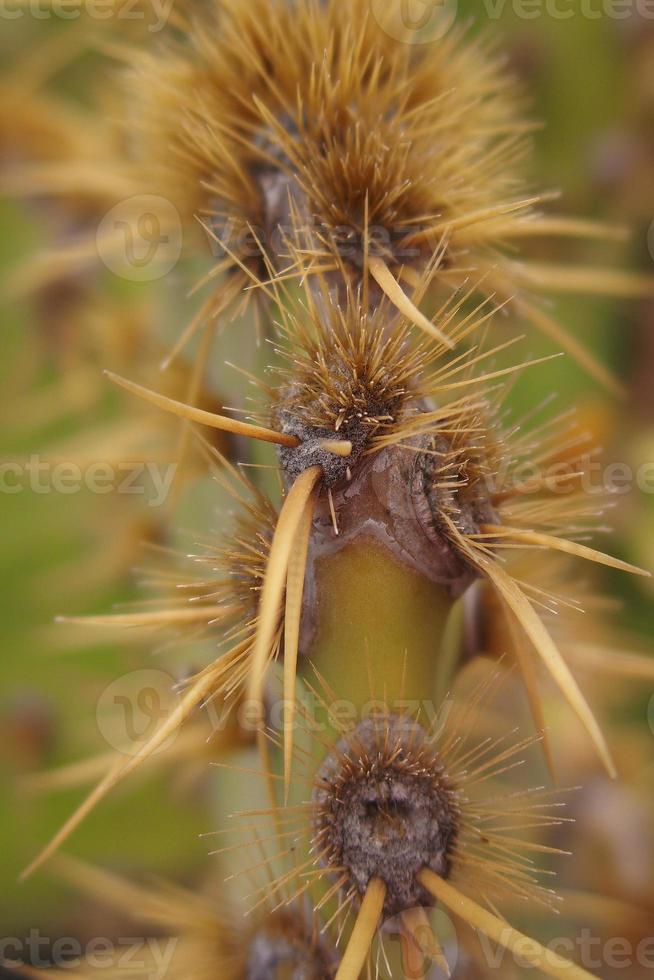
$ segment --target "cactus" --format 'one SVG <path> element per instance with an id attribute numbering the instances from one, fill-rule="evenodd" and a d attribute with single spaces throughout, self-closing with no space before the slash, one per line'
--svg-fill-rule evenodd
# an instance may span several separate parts
<path id="1" fill-rule="evenodd" d="M 508 924 L 503 905 L 553 912 L 559 898 L 542 880 L 563 853 L 554 834 L 566 821 L 561 790 L 540 788 L 542 755 L 554 783 L 558 760 L 547 729 L 543 674 L 573 711 L 609 777 L 618 776 L 608 740 L 572 667 L 584 661 L 626 676 L 652 675 L 648 661 L 574 643 L 578 601 L 564 583 L 591 562 L 636 575 L 648 573 L 586 544 L 606 506 L 584 479 L 595 447 L 570 416 L 533 403 L 525 418 L 510 411 L 510 385 L 552 358 L 524 354 L 524 334 L 536 329 L 573 357 L 614 397 L 621 389 L 611 372 L 573 338 L 540 301 L 540 290 L 637 296 L 653 294 L 653 281 L 627 272 L 533 262 L 517 251 L 528 238 L 611 240 L 616 229 L 544 211 L 549 195 L 530 192 L 523 172 L 531 128 L 518 87 L 491 43 L 457 27 L 427 45 L 399 42 L 368 0 L 352 0 L 346 10 L 334 0 L 212 0 L 199 12 L 177 10 L 173 30 L 156 44 L 131 37 L 122 47 L 120 137 L 110 132 L 99 155 L 66 146 L 67 175 L 56 160 L 8 177 L 13 194 L 46 195 L 85 229 L 71 202 L 82 174 L 88 213 L 146 193 L 170 202 L 184 229 L 183 262 L 204 264 L 200 303 L 174 338 L 155 338 L 168 388 L 127 366 L 107 378 L 126 392 L 125 404 L 171 437 L 170 416 L 182 419 L 178 479 L 190 484 L 205 471 L 232 501 L 231 527 L 209 532 L 191 556 L 162 548 L 153 577 L 158 604 L 116 614 L 73 619 L 74 626 L 162 631 L 183 648 L 201 635 L 211 655 L 184 683 L 177 706 L 133 755 L 102 761 L 98 783 L 25 872 L 29 876 L 50 860 L 79 887 L 112 902 L 137 907 L 152 928 L 180 938 L 172 963 L 173 975 L 185 978 L 353 980 L 360 975 L 415 976 L 407 962 L 424 957 L 449 976 L 446 945 L 435 924 L 434 909 L 444 910 L 550 977 L 588 977 L 589 972 Z M 54 854 L 117 785 L 150 765 L 181 728 L 189 735 L 173 762 L 213 758 L 230 788 L 256 781 L 260 805 L 229 801 L 238 818 L 212 830 L 227 842 L 216 852 L 234 867 L 230 885 L 207 897 L 163 887 L 149 890 Z M 231 333 L 256 352 L 254 370 L 243 369 L 254 395 L 232 410 L 222 405 L 223 346 Z M 77 283 L 91 250 L 83 243 L 60 254 L 55 273 L 43 258 L 23 269 L 22 282 L 42 290 L 51 277 Z M 518 675 L 535 731 L 516 735 L 516 692 L 496 715 L 494 706 L 508 674 Z M 231 721 L 207 749 L 193 732 L 198 716 L 209 703 Z M 471 686 L 470 660 L 494 653 L 500 662 Z M 123 246 L 107 229 L 98 244 L 105 258 Z M 395 921 L 402 955 L 383 944 Z M 470 962 L 481 962 L 480 946 L 461 941 Z M 233 756 L 238 747 L 259 760 L 243 768 Z M 167 512 L 160 533 L 172 537 L 176 515 Z M 234 882 L 255 882 L 249 896 Z M 226 817 L 220 796 L 215 821 Z"/>

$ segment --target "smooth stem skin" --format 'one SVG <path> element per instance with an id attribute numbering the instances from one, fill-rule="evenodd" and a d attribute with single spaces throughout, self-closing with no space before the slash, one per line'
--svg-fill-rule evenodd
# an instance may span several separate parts
<path id="1" fill-rule="evenodd" d="M 373 701 L 388 701 L 391 710 L 402 711 L 399 702 L 407 702 L 433 710 L 436 677 L 442 640 L 453 601 L 438 585 L 398 561 L 372 537 L 361 536 L 334 554 L 316 559 L 315 567 L 315 603 L 316 629 L 312 644 L 302 659 L 301 669 L 308 681 L 315 686 L 314 666 L 339 699 L 347 703 L 347 710 L 356 712 L 355 721 L 360 720 L 362 710 Z"/>
<path id="2" fill-rule="evenodd" d="M 340 722 L 350 729 L 374 708 L 374 702 L 385 702 L 391 712 L 412 711 L 419 708 L 427 728 L 439 706 L 434 699 L 442 640 L 454 600 L 438 585 L 398 561 L 372 537 L 360 536 L 335 553 L 317 558 L 314 567 L 315 630 L 312 643 L 298 662 L 299 674 L 333 710 Z M 328 750 L 342 736 L 336 720 L 328 718 L 324 707 L 312 701 L 310 710 L 320 724 L 318 735 L 304 748 L 313 754 L 315 768 L 319 766 Z M 298 803 L 307 798 L 307 784 L 301 783 L 291 788 L 292 802 Z M 312 889 L 313 897 L 318 901 L 332 882 L 326 878 Z M 400 970 L 400 947 L 387 951 Z M 316 672 L 325 683 L 328 694 L 316 677 Z M 339 703 L 335 706 L 330 705 L 333 696 Z M 323 918 L 328 919 L 332 912 L 326 910 Z M 327 906 L 333 908 L 339 904 L 333 901 Z"/>

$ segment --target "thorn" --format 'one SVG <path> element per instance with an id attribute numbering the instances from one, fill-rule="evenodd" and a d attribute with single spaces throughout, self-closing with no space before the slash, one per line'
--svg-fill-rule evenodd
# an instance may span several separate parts
<path id="1" fill-rule="evenodd" d="M 455 347 L 454 343 L 423 314 L 402 289 L 385 262 L 380 257 L 374 256 L 369 258 L 369 268 L 371 274 L 386 296 L 405 317 L 430 336 L 451 350 Z"/>
<path id="2" fill-rule="evenodd" d="M 380 922 L 387 890 L 386 885 L 380 878 L 372 878 L 369 882 L 359 910 L 351 936 L 337 972 L 335 980 L 358 980 L 370 950 L 373 938 Z"/>
<path id="3" fill-rule="evenodd" d="M 196 408 L 174 400 L 121 377 L 106 369 L 103 373 L 115 384 L 160 408 L 182 418 L 214 428 L 266 442 L 294 448 L 300 444 L 300 440 L 296 437 L 258 426 L 242 422 Z"/>

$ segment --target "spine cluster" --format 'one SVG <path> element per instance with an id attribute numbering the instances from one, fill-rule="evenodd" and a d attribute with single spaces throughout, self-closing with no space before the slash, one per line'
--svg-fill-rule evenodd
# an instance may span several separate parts
<path id="1" fill-rule="evenodd" d="M 641 571 L 586 544 L 604 504 L 583 488 L 590 449 L 574 421 L 535 405 L 525 420 L 510 414 L 510 386 L 518 375 L 549 368 L 520 354 L 520 336 L 538 329 L 614 391 L 617 381 L 557 323 L 541 300 L 547 288 L 652 292 L 652 283 L 603 270 L 561 271 L 516 255 L 527 238 L 610 237 L 610 229 L 544 213 L 547 197 L 531 191 L 522 175 L 531 130 L 515 87 L 493 45 L 456 27 L 430 44 L 410 44 L 390 30 L 396 4 L 383 24 L 367 0 L 211 0 L 198 13 L 183 15 L 164 42 L 130 45 L 121 71 L 128 107 L 109 162 L 118 184 L 167 198 L 183 218 L 187 259 L 211 261 L 200 285 L 203 299 L 164 359 L 169 373 L 179 363 L 184 382 L 164 395 L 149 377 L 110 377 L 151 411 L 182 418 L 186 477 L 208 471 L 233 500 L 233 514 L 187 558 L 165 551 L 157 559 L 158 605 L 114 617 L 116 627 L 155 627 L 182 645 L 209 639 L 212 654 L 185 683 L 178 705 L 135 756 L 117 762 L 33 864 L 48 859 L 104 797 L 135 770 L 152 763 L 169 738 L 211 704 L 234 716 L 228 735 L 201 749 L 193 738 L 184 752 L 229 766 L 234 747 L 254 758 L 244 780 L 260 783 L 265 805 L 240 813 L 219 852 L 252 887 L 247 898 L 224 889 L 224 905 L 177 892 L 142 899 L 153 925 L 184 935 L 174 962 L 179 980 L 335 980 L 377 975 L 403 977 L 406 964 L 383 947 L 391 922 L 440 969 L 450 970 L 431 915 L 438 905 L 552 977 L 580 978 L 590 975 L 506 925 L 502 902 L 554 907 L 558 896 L 541 880 L 559 854 L 552 837 L 563 820 L 557 795 L 536 788 L 522 757 L 557 770 L 546 729 L 545 680 L 574 712 L 605 770 L 616 775 L 610 745 L 568 661 L 566 636 L 551 614 L 571 612 L 557 588 L 575 563 L 594 562 L 635 574 Z M 226 369 L 222 344 L 229 333 L 259 354 L 238 414 L 203 396 Z M 534 731 L 516 736 L 518 712 L 492 711 L 493 697 L 511 669 L 530 707 Z M 63 868 L 84 887 L 124 897 L 127 885 L 69 863 Z M 500 661 L 477 687 L 465 686 L 470 662 L 491 655 Z M 101 198 L 103 170 L 87 164 L 87 186 Z M 239 727 L 244 704 L 255 726 Z M 237 465 L 266 461 L 264 472 Z"/>

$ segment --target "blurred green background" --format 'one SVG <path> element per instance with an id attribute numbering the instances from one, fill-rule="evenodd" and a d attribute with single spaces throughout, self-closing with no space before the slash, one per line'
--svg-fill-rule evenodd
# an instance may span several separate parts
<path id="1" fill-rule="evenodd" d="M 35 926 L 50 934 L 90 933 L 100 920 L 87 903 L 65 893 L 46 871 L 24 884 L 17 883 L 18 873 L 82 797 L 82 787 L 43 796 L 25 791 L 25 775 L 109 750 L 96 723 L 95 706 L 109 684 L 122 673 L 163 663 L 147 649 L 106 642 L 87 649 L 79 639 L 71 650 L 53 622 L 55 615 L 107 611 L 137 595 L 140 532 L 147 536 L 152 515 L 145 502 L 88 494 L 37 494 L 27 490 L 0 494 L 0 600 L 3 630 L 0 675 L 0 933 L 22 936 Z M 546 124 L 535 136 L 534 186 L 564 191 L 552 210 L 629 224 L 633 234 L 625 246 L 555 244 L 533 254 L 558 261 L 602 262 L 652 272 L 648 236 L 654 212 L 654 20 L 543 16 L 524 21 L 508 2 L 500 19 L 490 22 L 477 1 L 459 0 L 460 18 L 473 17 L 472 32 L 485 29 L 494 34 L 533 98 L 532 114 Z M 31 300 L 9 296 L 14 268 L 48 239 L 51 217 L 45 203 L 23 203 L 0 197 L 0 274 L 2 278 L 2 458 L 6 461 L 47 454 L 87 433 L 102 433 L 117 420 L 126 403 L 107 390 L 101 375 L 102 356 L 91 342 L 72 365 L 65 351 L 70 339 L 63 324 L 48 333 L 48 315 Z M 654 459 L 654 303 L 561 298 L 555 302 L 561 320 L 620 374 L 630 393 L 624 404 L 610 399 L 569 360 L 559 359 L 518 382 L 512 397 L 516 405 L 527 407 L 556 391 L 564 407 L 574 400 L 588 425 L 606 447 L 608 458 L 637 464 Z M 121 867 L 184 879 L 204 869 L 208 847 L 197 835 L 211 827 L 209 788 L 201 782 L 191 790 L 177 785 L 169 772 L 161 771 L 120 788 L 76 834 L 69 848 L 77 854 Z M 20 116 L 19 64 L 32 57 L 47 36 L 81 29 L 58 18 L 1 20 L 2 89 Z M 615 552 L 638 564 L 654 568 L 654 505 L 650 497 L 634 492 L 621 499 L 611 518 L 616 530 Z M 89 84 L 110 86 L 111 60 L 96 50 L 79 56 L 53 74 L 52 88 L 84 103 Z M 607 588 L 625 600 L 622 621 L 648 638 L 654 635 L 649 586 L 607 574 Z M 93 385 L 67 403 L 68 372 L 87 366 Z M 118 308 L 127 310 L 149 290 L 116 286 Z M 9 104 L 0 119 L 0 154 L 7 152 L 13 123 Z M 643 724 L 650 693 L 645 687 L 626 713 Z M 198 528 L 210 508 L 210 495 L 183 515 Z M 534 335 L 527 353 L 550 353 L 549 345 Z"/>

